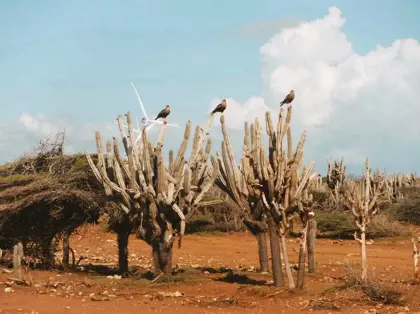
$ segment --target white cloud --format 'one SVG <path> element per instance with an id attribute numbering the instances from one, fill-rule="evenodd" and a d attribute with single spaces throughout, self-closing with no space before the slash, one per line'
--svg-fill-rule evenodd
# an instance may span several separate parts
<path id="1" fill-rule="evenodd" d="M 243 129 L 245 121 L 251 121 L 258 117 L 264 121 L 265 113 L 269 111 L 275 114 L 274 110 L 266 105 L 263 98 L 259 96 L 252 96 L 243 104 L 241 104 L 232 98 L 226 98 L 226 100 L 228 107 L 224 112 L 226 123 L 230 129 L 237 130 Z M 210 104 L 209 111 L 213 110 L 221 101 L 221 99 L 213 99 Z M 216 127 L 220 126 L 220 120 L 218 114 L 214 121 L 212 127 Z"/>
<path id="2" fill-rule="evenodd" d="M 293 103 L 294 108 L 292 126 L 296 139 L 304 129 L 308 130 L 309 135 L 305 151 L 306 159 L 315 159 L 320 169 L 325 169 L 326 160 L 330 157 L 348 157 L 348 163 L 359 167 L 364 162 L 362 156 L 368 156 L 372 161 L 372 165 L 394 171 L 407 171 L 419 169 L 420 125 L 418 118 L 420 114 L 417 91 L 420 84 L 420 44 L 414 39 L 398 39 L 389 47 L 379 46 L 365 55 L 361 55 L 354 51 L 351 43 L 342 29 L 345 21 L 338 8 L 332 7 L 324 18 L 302 23 L 296 27 L 284 29 L 261 47 L 263 91 L 259 97 L 253 96 L 243 106 L 231 98 L 232 105 L 226 111 L 226 117 L 230 116 L 229 127 L 236 130 L 243 124 L 244 120 L 251 121 L 253 115 L 262 115 L 268 106 L 278 112 L 280 102 L 291 89 L 295 89 L 296 97 Z M 418 158 L 412 158 L 414 153 Z"/>
<path id="3" fill-rule="evenodd" d="M 90 122 L 86 123 L 81 123 L 73 119 L 63 120 L 40 114 L 22 113 L 16 120 L 8 123 L 0 123 L 0 164 L 18 158 L 26 153 L 30 153 L 38 145 L 39 141 L 48 138 L 54 140 L 56 133 L 65 132 L 65 138 L 64 153 L 71 154 L 87 151 L 96 152 L 95 132 L 99 131 L 101 135 L 103 143 L 115 137 L 120 141 L 120 133 L 118 125 L 115 121 L 110 123 L 94 123 Z M 182 126 L 175 130 L 171 127 L 167 129 L 168 137 L 178 146 L 178 139 L 184 131 Z M 150 129 L 148 133 L 153 142 L 160 129 L 160 125 L 158 124 Z"/>
<path id="4" fill-rule="evenodd" d="M 57 133 L 63 131 L 65 124 L 61 121 L 50 121 L 43 115 L 38 114 L 36 115 L 32 115 L 27 113 L 23 113 L 19 118 L 19 121 L 23 126 L 25 130 L 36 133 L 40 135 L 46 136 Z"/>
<path id="5" fill-rule="evenodd" d="M 95 131 L 100 131 L 104 141 L 119 135 L 118 125 L 112 123 L 98 124 L 90 123 L 84 124 L 68 121 L 53 119 L 41 114 L 36 114 L 22 113 L 16 121 L 0 124 L 0 164 L 19 157 L 25 153 L 31 152 L 36 147 L 40 140 L 50 137 L 54 139 L 55 135 L 60 132 L 65 132 L 65 144 L 64 149 L 66 154 L 71 154 L 86 151 L 95 151 Z"/>

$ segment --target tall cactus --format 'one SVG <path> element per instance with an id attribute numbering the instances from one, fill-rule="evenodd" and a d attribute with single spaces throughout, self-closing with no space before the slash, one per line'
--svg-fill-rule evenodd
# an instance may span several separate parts
<path id="1" fill-rule="evenodd" d="M 170 275 L 172 266 L 172 251 L 175 235 L 179 234 L 179 247 L 185 230 L 185 217 L 194 209 L 214 182 L 218 172 L 218 164 L 213 162 L 214 166 L 213 170 L 209 170 L 208 159 L 212 141 L 207 141 L 206 148 L 202 149 L 208 127 L 210 126 L 212 117 L 207 121 L 204 133 L 197 127 L 193 142 L 193 148 L 191 156 L 188 160 L 184 157 L 191 131 L 191 122 L 187 123 L 183 139 L 175 159 L 170 152 L 169 165 L 165 166 L 162 148 L 167 124 L 163 123 L 155 147 L 148 139 L 146 129 L 142 129 L 142 139 L 137 145 L 134 138 L 130 111 L 127 114 L 128 136 L 125 131 L 122 116 L 117 116 L 122 140 L 127 159 L 125 161 L 120 153 L 118 141 L 114 138 L 113 145 L 107 142 L 107 152 L 103 153 L 101 135 L 96 131 L 96 137 L 98 156 L 98 164 L 94 163 L 90 155 L 86 154 L 90 166 L 97 179 L 103 184 L 108 195 L 113 195 L 119 202 L 121 209 L 134 220 L 137 236 L 152 246 L 155 265 L 155 271 Z"/>
<path id="2" fill-rule="evenodd" d="M 266 132 L 269 138 L 268 152 L 264 149 L 260 121 L 257 117 L 249 129 L 245 127 L 245 147 L 240 166 L 236 162 L 225 124 L 224 115 L 221 116 L 221 124 L 223 136 L 222 149 L 222 157 L 218 156 L 220 172 L 216 183 L 232 197 L 242 210 L 241 214 L 243 221 L 257 227 L 262 224 L 252 219 L 253 205 L 260 204 L 267 219 L 270 236 L 274 285 L 279 286 L 283 284 L 283 275 L 281 271 L 279 235 L 282 243 L 283 256 L 290 289 L 294 289 L 294 282 L 289 265 L 285 238 L 289 227 L 289 221 L 294 212 L 298 212 L 298 204 L 303 192 L 319 175 L 312 172 L 313 164 L 299 181 L 298 170 L 303 162 L 303 148 L 307 132 L 303 133 L 295 151 L 293 151 L 291 129 L 290 125 L 293 108 L 289 107 L 285 118 L 283 109 L 281 109 L 276 129 L 274 129 L 270 114 L 266 113 Z M 287 151 L 283 147 L 283 140 L 287 134 Z"/>
<path id="3" fill-rule="evenodd" d="M 385 181 L 383 176 L 378 176 L 372 178 L 368 159 L 366 159 L 364 175 L 361 181 L 353 184 L 345 190 L 344 195 L 346 201 L 351 209 L 354 219 L 354 223 L 358 228 L 360 233 L 360 237 L 357 236 L 357 232 L 355 232 L 354 237 L 360 244 L 361 248 L 362 266 L 362 280 L 367 280 L 367 266 L 366 243 L 366 231 L 368 226 L 373 218 L 379 211 L 379 198 L 381 194 L 381 191 Z"/>

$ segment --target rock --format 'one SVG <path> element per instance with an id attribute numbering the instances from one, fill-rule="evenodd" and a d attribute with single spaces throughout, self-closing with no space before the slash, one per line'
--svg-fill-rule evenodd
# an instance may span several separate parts
<path id="1" fill-rule="evenodd" d="M 93 294 L 89 296 L 92 301 L 106 301 L 110 300 L 109 296 L 105 295 L 99 295 Z"/>
<path id="2" fill-rule="evenodd" d="M 176 292 L 158 292 L 158 295 L 166 297 L 179 297 L 183 296 L 183 293 L 179 291 L 174 291 Z"/>
<path id="3" fill-rule="evenodd" d="M 11 288 L 9 286 L 8 288 L 7 286 L 4 290 L 5 293 L 11 293 L 15 291 Z"/>

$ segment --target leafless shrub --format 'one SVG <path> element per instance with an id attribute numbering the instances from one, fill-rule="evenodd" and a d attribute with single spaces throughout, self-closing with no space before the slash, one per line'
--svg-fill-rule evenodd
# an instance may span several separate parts
<path id="1" fill-rule="evenodd" d="M 387 285 L 375 281 L 371 279 L 362 279 L 362 276 L 356 273 L 352 267 L 348 263 L 345 266 L 346 275 L 344 279 L 344 285 L 340 286 L 339 289 L 356 289 L 362 291 L 372 302 L 390 305 L 405 305 L 405 302 L 402 297 L 402 293 L 396 289 Z"/>

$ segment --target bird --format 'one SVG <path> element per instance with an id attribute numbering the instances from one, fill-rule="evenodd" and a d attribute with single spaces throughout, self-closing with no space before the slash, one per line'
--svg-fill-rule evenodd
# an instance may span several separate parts
<path id="1" fill-rule="evenodd" d="M 170 106 L 168 105 L 166 105 L 165 109 L 161 110 L 160 112 L 155 119 L 156 120 L 160 118 L 166 118 L 170 113 Z"/>
<path id="2" fill-rule="evenodd" d="M 225 99 L 223 99 L 219 105 L 213 110 L 211 114 L 213 115 L 217 112 L 223 113 L 227 107 L 227 103 Z"/>
<path id="3" fill-rule="evenodd" d="M 295 95 L 294 90 L 291 90 L 290 92 L 284 99 L 280 104 L 280 108 L 283 104 L 290 104 L 294 99 Z"/>

